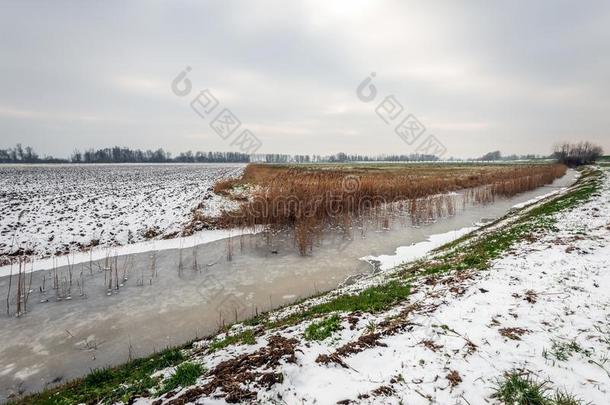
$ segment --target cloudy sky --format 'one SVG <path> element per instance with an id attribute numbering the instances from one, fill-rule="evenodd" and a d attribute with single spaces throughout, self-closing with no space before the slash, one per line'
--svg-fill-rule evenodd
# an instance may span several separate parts
<path id="1" fill-rule="evenodd" d="M 403 114 L 413 114 L 447 149 L 447 156 L 476 156 L 497 148 L 506 153 L 548 153 L 557 141 L 589 139 L 610 150 L 610 1 L 509 1 L 431 2 L 335 0 L 313 1 L 119 1 L 85 2 L 0 0 L 0 149 L 19 142 L 34 146 L 38 152 L 66 156 L 75 148 L 121 145 L 142 148 L 163 147 L 175 153 L 182 150 L 239 150 L 209 128 L 210 117 L 202 118 L 190 109 L 190 100 L 203 89 L 209 89 L 222 107 L 227 108 L 262 141 L 261 153 L 412 153 L 417 146 L 404 143 L 374 110 L 386 96 L 393 96 L 404 107 Z M 367 104 L 356 97 L 356 87 L 373 72 L 377 98 Z M 188 75 L 193 90 L 182 98 L 171 91 L 171 83 L 188 65 L 192 69 Z"/>

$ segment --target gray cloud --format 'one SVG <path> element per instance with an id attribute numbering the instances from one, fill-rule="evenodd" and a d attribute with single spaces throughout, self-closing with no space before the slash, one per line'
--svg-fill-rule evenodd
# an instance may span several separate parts
<path id="1" fill-rule="evenodd" d="M 360 153 L 413 153 L 375 114 L 373 105 L 364 104 L 355 97 L 355 87 L 372 71 L 378 73 L 375 82 L 381 96 L 392 94 L 447 145 L 449 156 L 473 156 L 498 148 L 507 153 L 548 153 L 553 143 L 564 140 L 590 139 L 610 150 L 609 124 L 610 56 L 606 50 L 610 39 L 610 3 L 597 1 L 578 4 L 566 1 L 468 2 L 344 1 L 295 2 L 263 1 L 255 3 L 242 1 L 210 2 L 183 1 L 163 2 L 3 2 L 0 18 L 0 118 L 1 148 L 18 142 L 30 144 L 43 153 L 65 155 L 73 149 L 117 144 L 145 148 L 162 147 L 175 152 L 188 149 L 209 150 L 233 150 L 190 110 L 187 100 L 177 98 L 170 90 L 170 82 L 187 64 L 193 68 L 190 77 L 196 89 L 210 88 L 264 143 L 261 152 L 313 153 L 349 152 Z"/>

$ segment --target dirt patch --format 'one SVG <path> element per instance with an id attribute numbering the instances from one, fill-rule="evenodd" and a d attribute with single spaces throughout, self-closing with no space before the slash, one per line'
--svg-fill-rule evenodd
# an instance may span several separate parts
<path id="1" fill-rule="evenodd" d="M 391 396 L 395 394 L 395 390 L 392 387 L 388 386 L 382 386 L 370 392 L 375 396 Z"/>
<path id="2" fill-rule="evenodd" d="M 473 354 L 477 351 L 478 347 L 476 344 L 469 340 L 466 340 L 466 343 L 464 347 L 465 348 L 465 352 L 464 357 L 465 357 L 469 356 Z"/>
<path id="3" fill-rule="evenodd" d="M 502 328 L 498 330 L 499 332 L 502 336 L 512 340 L 521 340 L 521 336 L 525 334 L 530 333 L 530 330 L 522 328 L 516 327 L 510 327 L 508 328 Z"/>
<path id="4" fill-rule="evenodd" d="M 204 230 L 212 230 L 222 228 L 222 224 L 219 218 L 215 217 L 208 216 L 204 214 L 198 210 L 193 211 L 193 212 L 191 221 L 183 227 L 182 236 L 189 236 L 197 232 Z"/>
<path id="5" fill-rule="evenodd" d="M 203 396 L 209 396 L 216 393 L 215 397 L 224 399 L 229 403 L 237 403 L 256 399 L 258 389 L 268 389 L 275 384 L 283 380 L 281 373 L 275 373 L 269 370 L 280 366 L 280 362 L 296 363 L 295 351 L 299 340 L 292 338 L 286 338 L 279 335 L 269 337 L 268 345 L 252 353 L 241 355 L 237 357 L 220 363 L 207 375 L 212 379 L 203 386 L 190 389 L 177 398 L 171 400 L 168 404 L 175 405 L 181 405 L 194 400 Z M 260 368 L 268 371 L 263 373 Z"/>
<path id="6" fill-rule="evenodd" d="M 406 319 L 415 311 L 426 313 L 432 312 L 438 307 L 435 305 L 423 308 L 421 304 L 411 304 L 403 309 L 397 316 L 384 320 L 377 326 L 382 329 L 381 335 L 386 336 L 391 336 L 413 328 L 414 324 Z"/>
<path id="7" fill-rule="evenodd" d="M 529 242 L 532 243 L 536 242 L 539 238 L 539 237 L 533 234 L 528 234 L 524 236 L 523 239 L 524 240 Z"/>
<path id="8" fill-rule="evenodd" d="M 267 389 L 271 388 L 271 387 L 277 383 L 279 383 L 283 382 L 283 375 L 282 373 L 278 373 L 268 372 L 270 373 L 265 373 L 259 378 L 258 382 L 261 386 Z"/>
<path id="9" fill-rule="evenodd" d="M 454 387 L 458 385 L 462 382 L 462 378 L 456 370 L 452 370 L 446 377 L 447 381 L 448 380 L 451 387 Z"/>
<path id="10" fill-rule="evenodd" d="M 350 326 L 350 330 L 355 330 L 360 318 L 359 319 L 360 313 L 358 312 L 357 312 L 350 314 L 347 318 L 347 320 Z"/>
<path id="11" fill-rule="evenodd" d="M 335 363 L 340 365 L 345 368 L 349 367 L 342 361 L 342 357 L 346 357 L 353 354 L 359 353 L 369 348 L 378 346 L 381 347 L 387 347 L 387 345 L 379 341 L 381 336 L 381 333 L 370 333 L 359 337 L 356 341 L 347 344 L 339 348 L 333 353 L 329 355 L 322 354 L 316 359 L 316 363 L 324 364 Z"/>
<path id="12" fill-rule="evenodd" d="M 161 233 L 160 229 L 159 229 L 155 227 L 151 227 L 153 228 L 149 228 L 143 232 L 142 236 L 146 239 L 152 239 L 160 235 Z"/>
<path id="13" fill-rule="evenodd" d="M 534 304 L 536 303 L 538 298 L 538 294 L 533 290 L 527 290 L 524 295 L 525 295 L 524 300 L 532 304 Z"/>
<path id="14" fill-rule="evenodd" d="M 435 344 L 432 340 L 426 339 L 427 340 L 422 340 L 420 343 L 428 349 L 434 352 L 436 352 L 441 349 L 443 348 L 443 346 L 439 344 Z"/>
<path id="15" fill-rule="evenodd" d="M 442 279 L 439 284 L 449 287 L 449 291 L 457 296 L 461 296 L 465 293 L 467 289 L 464 282 L 473 278 L 473 273 L 470 271 L 459 271 L 453 275 Z"/>

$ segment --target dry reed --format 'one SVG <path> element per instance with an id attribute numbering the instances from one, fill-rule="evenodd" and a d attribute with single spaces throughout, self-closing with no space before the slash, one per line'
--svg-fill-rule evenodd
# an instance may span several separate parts
<path id="1" fill-rule="evenodd" d="M 465 190 L 464 201 L 482 204 L 492 203 L 497 197 L 508 197 L 548 184 L 565 174 L 566 168 L 563 164 L 442 168 L 437 167 L 419 168 L 408 167 L 374 168 L 340 168 L 281 167 L 266 165 L 248 165 L 241 179 L 224 181 L 216 186 L 225 193 L 233 185 L 240 183 L 250 183 L 256 186 L 250 199 L 242 204 L 237 211 L 224 213 L 216 224 L 225 227 L 246 227 L 267 226 L 271 233 L 281 229 L 294 229 L 295 244 L 303 255 L 311 251 L 315 241 L 327 227 L 348 231 L 352 226 L 353 220 L 361 217 L 377 219 L 379 229 L 389 229 L 392 216 L 408 215 L 416 226 L 443 216 L 455 215 L 456 209 L 455 191 Z M 228 257 L 232 257 L 232 245 Z"/>
<path id="2" fill-rule="evenodd" d="M 359 218 L 376 218 L 380 229 L 389 229 L 390 219 L 396 213 L 408 215 L 414 224 L 420 224 L 444 216 L 456 214 L 456 201 L 451 192 L 465 189 L 465 201 L 484 204 L 492 202 L 498 197 L 508 197 L 548 184 L 566 173 L 565 165 L 550 164 L 546 165 L 503 166 L 444 168 L 435 167 L 421 168 L 393 167 L 389 169 L 377 168 L 339 168 L 281 167 L 265 165 L 249 165 L 241 179 L 224 181 L 217 187 L 225 193 L 233 184 L 248 183 L 256 186 L 250 199 L 233 212 L 224 212 L 217 224 L 224 227 L 254 227 L 262 225 L 272 230 L 293 229 L 295 244 L 303 255 L 311 251 L 315 241 L 327 227 L 339 228 L 346 231 L 352 227 L 352 220 Z"/>

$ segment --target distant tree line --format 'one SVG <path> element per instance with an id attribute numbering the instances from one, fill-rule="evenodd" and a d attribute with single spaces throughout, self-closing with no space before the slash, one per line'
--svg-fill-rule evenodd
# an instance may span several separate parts
<path id="1" fill-rule="evenodd" d="M 378 162 L 382 161 L 393 162 L 439 161 L 437 156 L 424 154 L 394 155 L 380 155 L 372 156 L 368 155 L 339 153 L 328 155 L 257 154 L 252 155 L 236 152 L 182 152 L 174 157 L 168 152 L 161 148 L 156 150 L 143 150 L 117 146 L 109 148 L 95 149 L 89 149 L 83 152 L 75 150 L 69 159 L 60 159 L 49 156 L 41 157 L 29 146 L 23 147 L 18 143 L 14 148 L 0 149 L 0 163 L 151 163 L 247 163 L 252 162 L 281 163 L 330 163 L 353 162 Z M 589 142 L 565 143 L 557 146 L 553 154 L 549 157 L 571 166 L 592 163 L 601 157 L 603 153 L 602 148 Z M 546 157 L 532 154 L 526 155 L 515 155 L 503 156 L 500 151 L 492 151 L 475 160 L 484 161 L 503 161 L 540 159 Z M 451 158 L 447 160 L 459 162 L 464 160 Z"/>
<path id="2" fill-rule="evenodd" d="M 192 163 L 249 162 L 250 156 L 246 154 L 235 152 L 194 152 L 190 151 L 180 153 L 177 157 L 172 157 L 170 153 L 161 148 L 156 150 L 141 150 L 115 146 L 117 147 L 98 149 L 96 150 L 90 149 L 82 153 L 76 149 L 72 154 L 71 161 L 75 163 L 170 163 L 174 162 L 181 163 Z"/>
<path id="3" fill-rule="evenodd" d="M 14 148 L 0 149 L 0 163 L 65 163 L 69 161 L 65 159 L 59 159 L 47 156 L 41 158 L 30 146 L 22 147 L 22 144 L 17 144 Z"/>
<path id="4" fill-rule="evenodd" d="M 340 153 L 329 155 L 300 155 L 278 154 L 260 154 L 251 156 L 251 161 L 270 163 L 330 163 L 353 162 L 373 162 L 388 161 L 392 162 L 405 161 L 435 161 L 439 160 L 438 156 L 421 154 L 397 155 L 378 155 L 374 156 L 355 154 L 346 154 L 340 151 Z"/>
<path id="5" fill-rule="evenodd" d="M 236 163 L 262 162 L 269 163 L 290 163 L 361 162 L 390 161 L 394 162 L 403 161 L 438 161 L 438 156 L 421 154 L 399 155 L 385 155 L 369 156 L 365 155 L 340 153 L 329 155 L 300 155 L 278 154 L 258 154 L 252 155 L 236 152 L 182 152 L 174 157 L 163 149 L 141 151 L 143 150 L 115 146 L 115 147 L 94 150 L 90 149 L 82 153 L 75 149 L 69 161 L 76 163 L 168 163 L 172 162 L 179 163 L 219 163 L 223 162 Z"/>
<path id="6" fill-rule="evenodd" d="M 569 143 L 565 142 L 556 146 L 553 156 L 560 162 L 572 167 L 581 165 L 594 163 L 596 161 L 603 155 L 603 149 L 599 146 L 589 142 Z"/>
<path id="7" fill-rule="evenodd" d="M 0 149 L 0 163 L 50 163 L 54 162 L 61 163 L 118 163 L 220 163 L 224 162 L 233 163 L 263 162 L 270 163 L 290 163 L 361 162 L 390 161 L 394 162 L 403 161 L 437 161 L 438 157 L 431 155 L 418 154 L 402 155 L 380 155 L 374 156 L 340 153 L 329 155 L 300 155 L 278 154 L 260 154 L 252 155 L 236 152 L 195 152 L 189 151 L 180 153 L 174 157 L 168 152 L 161 148 L 156 150 L 143 150 L 117 146 L 113 147 L 97 149 L 89 149 L 85 151 L 74 150 L 69 159 L 61 159 L 50 157 L 40 158 L 29 145 L 24 148 L 18 143 L 15 148 L 11 148 L 4 150 Z"/>
<path id="8" fill-rule="evenodd" d="M 500 151 L 494 151 L 487 153 L 477 160 L 484 161 L 504 161 L 527 160 L 533 160 L 538 159 L 545 158 L 545 156 L 536 155 L 534 154 L 518 155 L 514 154 L 505 156 L 504 157 Z"/>

